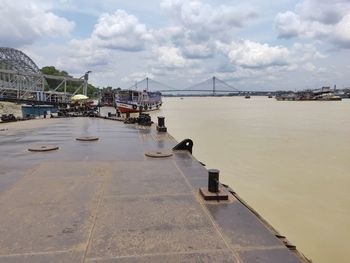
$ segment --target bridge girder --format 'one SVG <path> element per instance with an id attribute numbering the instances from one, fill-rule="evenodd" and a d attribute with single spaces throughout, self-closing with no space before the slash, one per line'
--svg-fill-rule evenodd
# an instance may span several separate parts
<path id="1" fill-rule="evenodd" d="M 12 48 L 4 47 L 0 47 L 0 97 L 13 99 L 14 98 L 21 100 L 31 99 L 32 100 L 46 100 L 48 101 L 59 98 L 65 102 L 69 101 L 71 96 L 75 94 L 83 85 L 87 86 L 87 77 L 83 78 L 75 78 L 63 76 L 55 76 L 43 74 L 31 58 L 21 51 Z M 72 82 L 82 82 L 82 85 L 77 89 L 75 93 L 73 94 L 66 93 L 66 85 L 67 81 Z M 47 85 L 47 79 L 52 79 L 61 80 L 60 84 L 52 90 L 45 92 L 45 85 Z M 64 87 L 64 92 L 60 92 L 56 91 L 62 86 Z"/>
<path id="2" fill-rule="evenodd" d="M 4 63 L 9 67 L 6 69 L 11 69 L 23 72 L 34 73 L 41 74 L 41 71 L 31 58 L 21 51 L 16 49 L 5 47 L 0 47 L 0 63 Z"/>

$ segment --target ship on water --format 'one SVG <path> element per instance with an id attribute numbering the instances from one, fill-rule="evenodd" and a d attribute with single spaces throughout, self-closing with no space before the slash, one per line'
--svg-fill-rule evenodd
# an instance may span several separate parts
<path id="1" fill-rule="evenodd" d="M 120 113 L 133 113 L 141 111 L 145 111 L 145 112 L 149 111 L 158 110 L 162 105 L 162 96 L 160 92 L 152 92 L 144 90 L 143 91 L 131 90 L 121 90 L 116 94 L 115 101 L 116 105 Z"/>
<path id="2" fill-rule="evenodd" d="M 336 95 L 335 90 L 336 89 L 333 90 L 329 87 L 322 87 L 321 89 L 311 90 L 306 90 L 294 92 L 290 92 L 278 94 L 275 98 L 280 101 L 284 100 L 295 101 L 338 101 L 343 100 L 341 96 Z"/>

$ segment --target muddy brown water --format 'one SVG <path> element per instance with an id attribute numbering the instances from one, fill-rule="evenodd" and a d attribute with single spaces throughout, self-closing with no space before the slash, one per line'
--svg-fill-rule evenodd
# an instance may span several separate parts
<path id="1" fill-rule="evenodd" d="M 347 262 L 350 257 L 349 243 L 350 229 L 350 114 L 350 100 L 334 102 L 284 102 L 264 97 L 253 97 L 249 100 L 242 97 L 190 98 L 165 98 L 161 111 L 151 113 L 152 119 L 156 122 L 156 116 L 162 115 L 166 117 L 165 122 L 169 132 L 179 141 L 185 138 L 190 138 L 194 140 L 193 154 L 209 168 L 217 168 L 221 170 L 221 181 L 228 184 L 235 190 L 264 217 L 303 252 L 315 262 L 325 263 L 332 262 Z"/>

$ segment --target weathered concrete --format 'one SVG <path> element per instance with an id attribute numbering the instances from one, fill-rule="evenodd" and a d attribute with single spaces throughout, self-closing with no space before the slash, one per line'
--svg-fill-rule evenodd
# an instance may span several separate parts
<path id="1" fill-rule="evenodd" d="M 177 142 L 167 133 L 157 133 L 155 127 L 141 127 L 102 119 L 74 118 L 33 121 L 0 125 L 6 129 L 0 132 L 0 262 L 187 262 L 238 262 L 243 263 L 264 262 L 305 262 L 298 254 L 286 248 L 270 229 L 237 199 L 232 196 L 229 202 L 203 201 L 197 190 L 207 185 L 207 170 L 187 152 L 175 152 L 169 157 L 156 159 L 144 156 L 146 152 L 159 151 L 170 151 Z M 31 152 L 27 150 L 30 146 L 42 144 L 57 145 L 59 149 L 52 152 Z M 96 136 L 100 140 L 93 142 L 85 142 L 74 140 L 80 136 Z"/>

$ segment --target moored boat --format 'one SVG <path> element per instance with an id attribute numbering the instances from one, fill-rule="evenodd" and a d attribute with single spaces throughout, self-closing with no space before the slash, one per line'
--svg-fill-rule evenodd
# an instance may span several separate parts
<path id="1" fill-rule="evenodd" d="M 343 99 L 341 97 L 336 95 L 332 93 L 325 93 L 320 95 L 319 95 L 315 97 L 315 100 L 328 101 L 339 101 Z"/>
<path id="2" fill-rule="evenodd" d="M 322 87 L 321 89 L 311 90 L 307 90 L 292 92 L 291 91 L 283 93 L 277 94 L 276 97 L 277 100 L 302 101 L 338 101 L 342 100 L 342 97 L 336 94 L 334 89 L 332 91 L 330 87 Z"/>
<path id="3" fill-rule="evenodd" d="M 130 113 L 139 112 L 140 110 L 145 111 L 150 111 L 159 109 L 162 105 L 162 100 L 160 92 L 139 91 L 133 90 L 120 90 L 116 95 L 116 100 L 115 98 L 116 105 L 121 113 Z"/>

